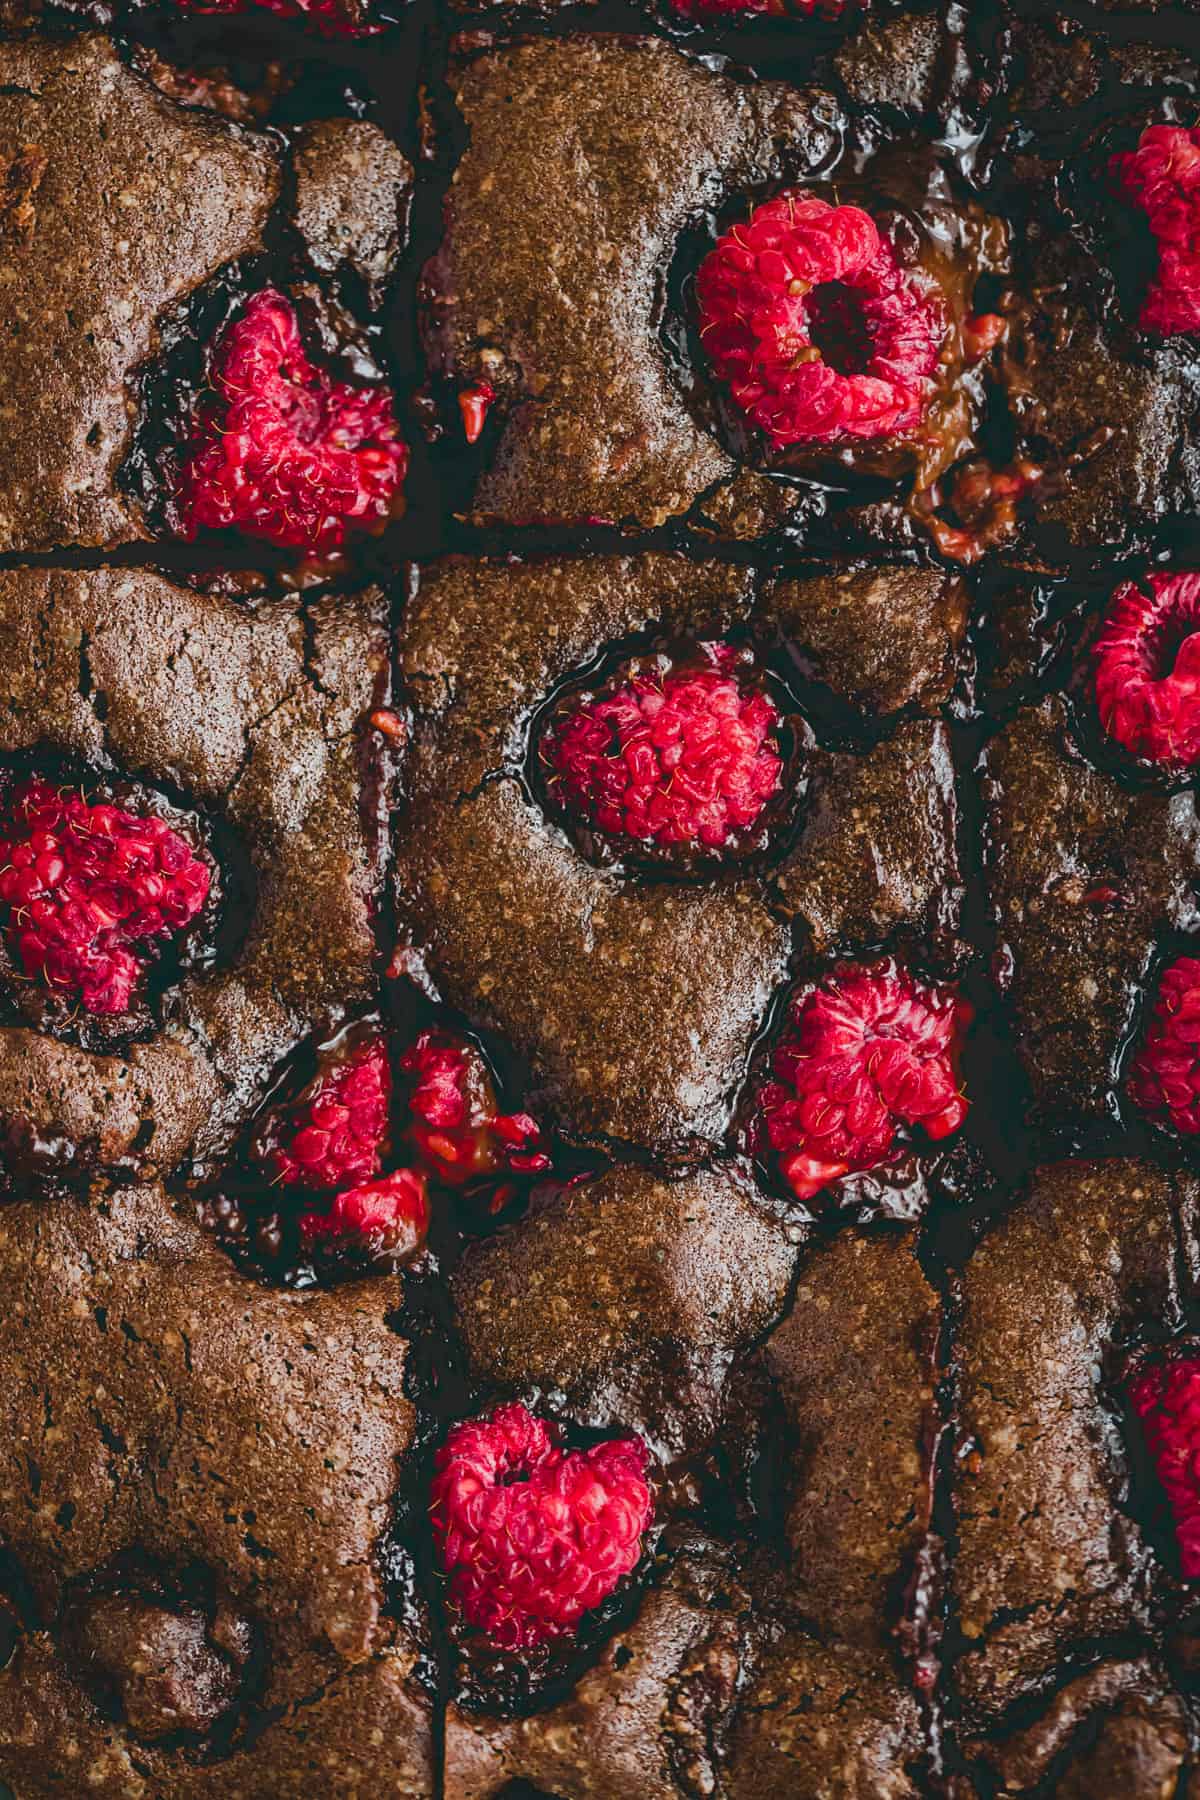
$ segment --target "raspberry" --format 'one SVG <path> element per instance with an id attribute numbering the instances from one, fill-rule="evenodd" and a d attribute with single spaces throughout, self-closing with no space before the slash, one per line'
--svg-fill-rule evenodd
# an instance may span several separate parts
<path id="1" fill-rule="evenodd" d="M 942 1139 L 959 1129 L 969 1108 L 959 1089 L 958 1056 L 972 1009 L 952 989 L 924 984 L 890 965 L 867 967 L 847 965 L 792 1001 L 788 1029 L 772 1055 L 773 1076 L 757 1096 L 747 1135 L 752 1154 L 777 1157 L 782 1175 L 797 1198 L 805 1201 L 846 1174 L 876 1167 L 891 1154 L 899 1126 L 921 1127 L 930 1139 Z"/>
<path id="2" fill-rule="evenodd" d="M 380 530 L 397 512 L 409 454 L 399 438 L 390 390 L 340 382 L 312 364 L 304 351 L 295 309 L 283 294 L 269 288 L 254 295 L 214 345 L 209 389 L 197 407 L 195 437 L 182 470 L 178 498 L 184 533 L 189 539 L 201 528 L 236 528 L 281 546 L 319 553 L 339 548 L 350 529 Z"/>
<path id="3" fill-rule="evenodd" d="M 437 1456 L 430 1509 L 436 1546 L 449 1580 L 449 1595 L 467 1620 L 505 1650 L 521 1650 L 574 1633 L 585 1613 L 602 1603 L 637 1565 L 654 1506 L 646 1478 L 647 1450 L 638 1437 L 605 1441 L 585 1451 L 563 1451 L 552 1428 L 517 1403 L 499 1407 L 487 1417 L 455 1425 Z"/>
<path id="4" fill-rule="evenodd" d="M 458 1186 L 503 1170 L 519 1174 L 537 1173 L 550 1167 L 550 1158 L 540 1147 L 540 1127 L 528 1113 L 500 1114 L 494 1090 L 481 1056 L 468 1044 L 447 1032 L 424 1031 L 400 1059 L 400 1068 L 414 1078 L 407 1104 L 411 1120 L 405 1134 L 418 1159 L 442 1185 Z"/>
<path id="5" fill-rule="evenodd" d="M 1116 591 L 1093 650 L 1098 708 L 1104 730 L 1131 753 L 1168 767 L 1188 768 L 1200 761 L 1200 573 L 1149 574 L 1144 589 L 1129 581 Z"/>
<path id="6" fill-rule="evenodd" d="M 344 1055 L 326 1065 L 298 1097 L 277 1134 L 273 1128 L 259 1147 L 262 1160 L 282 1184 L 310 1189 L 330 1189 L 362 1182 L 379 1173 L 387 1146 L 392 1082 L 386 1044 L 381 1036 L 373 1035 L 348 1047 Z"/>
<path id="7" fill-rule="evenodd" d="M 149 945 L 184 930 L 206 904 L 211 873 L 183 838 L 159 818 L 138 816 L 114 805 L 92 802 L 37 778 L 16 787 L 0 820 L 0 900 L 10 909 L 7 922 L 8 940 L 24 971 L 53 989 L 77 995 L 87 1013 L 113 1015 L 128 1011 L 134 989 L 147 966 Z"/>
<path id="8" fill-rule="evenodd" d="M 1110 160 L 1110 173 L 1120 193 L 1144 213 L 1157 246 L 1158 264 L 1140 309 L 1138 325 L 1147 332 L 1165 336 L 1200 330 L 1200 128 L 1159 124 L 1144 129 L 1135 150 L 1114 155 Z"/>
<path id="9" fill-rule="evenodd" d="M 1181 1572 L 1185 1579 L 1200 1579 L 1200 1354 L 1179 1355 L 1142 1371 L 1131 1384 L 1129 1400 L 1140 1422 L 1146 1446 L 1170 1506 L 1179 1550 Z"/>
<path id="10" fill-rule="evenodd" d="M 765 203 L 720 239 L 701 265 L 696 282 L 702 341 L 718 378 L 728 383 L 735 403 L 778 449 L 801 443 L 826 444 L 912 433 L 923 418 L 947 325 L 942 299 L 901 269 L 891 244 L 881 236 L 870 214 L 853 205 L 834 205 L 798 190 Z"/>
<path id="11" fill-rule="evenodd" d="M 1182 955 L 1163 972 L 1147 1030 L 1131 1066 L 1127 1089 L 1135 1104 L 1158 1122 L 1188 1136 L 1200 1132 L 1200 959 Z"/>
<path id="12" fill-rule="evenodd" d="M 863 0 L 670 0 L 671 7 L 678 15 L 689 18 L 708 19 L 722 17 L 738 18 L 750 15 L 768 14 L 778 16 L 818 17 L 827 21 L 837 20 L 850 11 L 858 11 Z"/>
<path id="13" fill-rule="evenodd" d="M 769 797 L 780 787 L 784 765 L 777 751 L 779 715 L 766 695 L 739 682 L 730 656 L 710 653 L 712 666 L 685 666 L 664 674 L 660 668 L 641 668 L 616 679 L 598 696 L 586 696 L 560 715 L 541 745 L 541 758 L 561 799 L 601 832 L 666 845 L 686 845 L 717 849 L 756 823 Z"/>
<path id="14" fill-rule="evenodd" d="M 233 16 L 251 11 L 257 6 L 286 19 L 304 19 L 323 35 L 329 37 L 357 37 L 375 34 L 384 29 L 384 24 L 368 20 L 357 7 L 342 0 L 178 0 L 181 12 L 202 15 Z"/>
<path id="15" fill-rule="evenodd" d="M 327 1213 L 305 1212 L 299 1221 L 302 1242 L 310 1248 L 348 1243 L 372 1256 L 385 1256 L 397 1260 L 408 1260 L 421 1248 L 429 1229 L 430 1213 L 425 1178 L 412 1169 L 399 1169 L 377 1181 L 350 1188 L 338 1194 Z"/>

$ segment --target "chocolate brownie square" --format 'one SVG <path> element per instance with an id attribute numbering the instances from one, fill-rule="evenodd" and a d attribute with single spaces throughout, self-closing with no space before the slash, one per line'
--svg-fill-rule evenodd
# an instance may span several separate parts
<path id="1" fill-rule="evenodd" d="M 367 721 L 387 699 L 390 677 L 385 607 L 378 591 L 293 603 L 200 593 L 145 570 L 58 571 L 27 569 L 0 574 L 0 751 L 7 758 L 5 848 L 22 861 L 50 816 L 59 849 L 73 860 L 64 896 L 82 898 L 110 879 L 111 865 L 85 862 L 100 818 L 142 850 L 138 821 L 166 810 L 190 837 L 173 836 L 177 856 L 203 855 L 212 915 L 200 919 L 192 966 L 139 965 L 145 937 L 118 952 L 135 981 L 115 996 L 86 987 L 103 929 L 56 898 L 60 868 L 48 866 L 49 887 L 9 892 L 5 908 L 5 1017 L 0 1027 L 0 1100 L 9 1169 L 101 1166 L 169 1172 L 190 1156 L 203 1162 L 228 1146 L 285 1057 L 306 1037 L 372 999 L 376 972 L 376 915 L 384 878 L 390 748 Z M 52 770 L 48 814 L 30 810 L 29 767 Z M 43 908 L 49 941 L 30 928 L 30 906 Z"/>
<path id="2" fill-rule="evenodd" d="M 380 1559 L 393 1521 L 399 1475 L 413 1442 L 416 1419 L 403 1387 L 407 1347 L 388 1322 L 389 1293 L 383 1284 L 293 1295 L 253 1286 L 155 1184 L 0 1206 L 0 1275 L 3 1285 L 5 1551 L 21 1571 L 24 1618 L 0 1679 L 0 1771 L 22 1794 L 212 1792 L 299 1796 L 316 1769 L 331 1768 L 329 1792 L 350 1795 L 364 1771 L 407 1797 L 433 1794 L 431 1704 L 422 1682 L 421 1645 L 389 1612 Z"/>

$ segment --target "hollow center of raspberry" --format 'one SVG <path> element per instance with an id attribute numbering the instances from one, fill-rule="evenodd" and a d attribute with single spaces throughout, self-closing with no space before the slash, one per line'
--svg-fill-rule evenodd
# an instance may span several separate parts
<path id="1" fill-rule="evenodd" d="M 1146 673 L 1152 681 L 1167 681 L 1175 674 L 1180 655 L 1185 645 L 1200 635 L 1200 618 L 1182 610 L 1166 613 L 1147 633 L 1144 648 Z"/>
<path id="2" fill-rule="evenodd" d="M 848 376 L 866 373 L 871 363 L 876 349 L 874 336 L 861 291 L 839 280 L 817 285 L 807 297 L 806 308 L 809 334 L 812 345 L 819 351 L 822 359 L 836 374 Z"/>

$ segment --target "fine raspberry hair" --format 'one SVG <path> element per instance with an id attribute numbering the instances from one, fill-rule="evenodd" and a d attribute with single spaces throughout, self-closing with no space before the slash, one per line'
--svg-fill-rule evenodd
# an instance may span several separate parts
<path id="1" fill-rule="evenodd" d="M 800 190 L 766 201 L 720 239 L 699 268 L 696 286 L 701 341 L 717 378 L 727 384 L 735 404 L 777 449 L 913 434 L 924 418 L 946 331 L 945 305 L 937 289 L 901 268 L 894 251 L 868 212 L 854 205 L 835 205 Z"/>
<path id="2" fill-rule="evenodd" d="M 1180 1558 L 1180 1571 L 1186 1580 L 1200 1579 L 1200 1353 L 1180 1354 L 1146 1368 L 1131 1382 L 1129 1401 L 1140 1424 L 1147 1450 L 1171 1512 Z"/>
<path id="3" fill-rule="evenodd" d="M 1144 214 L 1156 244 L 1157 264 L 1140 307 L 1138 322 L 1143 331 L 1164 337 L 1200 330 L 1200 126 L 1156 124 L 1145 128 L 1134 150 L 1116 154 L 1110 160 L 1110 172 L 1120 194 Z"/>
<path id="4" fill-rule="evenodd" d="M 1161 976 L 1147 1028 L 1129 1070 L 1128 1091 L 1135 1104 L 1156 1122 L 1187 1136 L 1200 1132 L 1200 959 L 1184 955 L 1171 962 Z"/>
<path id="5" fill-rule="evenodd" d="M 1140 583 L 1126 582 L 1114 595 L 1093 649 L 1096 701 L 1104 731 L 1134 755 L 1169 768 L 1190 768 L 1200 761 L 1200 574 L 1189 572 L 1155 572 Z"/>
<path id="6" fill-rule="evenodd" d="M 437 1455 L 430 1507 L 435 1543 L 451 1601 L 465 1619 L 503 1650 L 520 1651 L 575 1634 L 585 1615 L 606 1600 L 637 1565 L 653 1511 L 645 1445 L 636 1437 L 608 1440 L 585 1450 L 564 1450 L 553 1427 L 516 1403 L 497 1407 L 490 1415 L 454 1426 Z"/>
<path id="7" fill-rule="evenodd" d="M 663 846 L 690 846 L 715 852 L 756 824 L 766 805 L 782 784 L 783 762 L 779 752 L 780 715 L 767 695 L 741 678 L 731 657 L 714 656 L 709 662 L 662 671 L 657 669 L 617 677 L 602 694 L 586 697 L 560 715 L 541 745 L 541 758 L 558 803 L 600 832 Z"/>
<path id="8" fill-rule="evenodd" d="M 194 439 L 183 464 L 177 499 L 184 535 L 192 538 L 198 530 L 235 528 L 280 546 L 316 554 L 338 550 L 353 530 L 377 532 L 398 513 L 408 460 L 388 388 L 342 382 L 310 360 L 303 345 L 296 310 L 284 294 L 267 288 L 255 294 L 217 340 L 212 353 L 209 388 L 197 408 Z"/>
<path id="9" fill-rule="evenodd" d="M 36 778 L 14 788 L 0 815 L 0 899 L 8 909 L 7 938 L 20 969 L 52 990 L 77 1000 L 89 1014 L 116 1015 L 127 1012 L 154 948 L 187 928 L 205 906 L 211 888 L 210 868 L 163 818 L 140 815 L 106 802 L 90 802 L 81 794 Z"/>
<path id="10" fill-rule="evenodd" d="M 805 1201 L 848 1174 L 875 1168 L 891 1157 L 901 1128 L 919 1128 L 930 1140 L 940 1140 L 960 1129 L 969 1108 L 960 1088 L 959 1056 L 972 1008 L 952 988 L 924 983 L 898 967 L 846 965 L 793 999 L 785 1031 L 772 1056 L 770 1077 L 756 1097 L 747 1137 L 753 1155 L 775 1162 L 794 1197 Z"/>

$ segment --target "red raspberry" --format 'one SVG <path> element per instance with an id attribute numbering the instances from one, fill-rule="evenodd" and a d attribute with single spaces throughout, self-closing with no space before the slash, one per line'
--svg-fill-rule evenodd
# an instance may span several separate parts
<path id="1" fill-rule="evenodd" d="M 673 10 L 680 15 L 692 19 L 740 18 L 750 15 L 768 14 L 778 16 L 818 17 L 827 21 L 837 20 L 847 13 L 860 10 L 863 0 L 669 0 Z"/>
<path id="2" fill-rule="evenodd" d="M 1139 1420 L 1147 1448 L 1171 1509 L 1180 1556 L 1181 1572 L 1185 1579 L 1200 1579 L 1200 1354 L 1179 1355 L 1143 1370 L 1130 1385 L 1130 1403 Z"/>
<path id="3" fill-rule="evenodd" d="M 1200 573 L 1149 574 L 1144 587 L 1128 581 L 1115 594 L 1093 650 L 1098 708 L 1105 731 L 1133 754 L 1165 766 L 1185 768 L 1200 762 Z"/>
<path id="4" fill-rule="evenodd" d="M 1158 265 L 1138 315 L 1141 329 L 1164 336 L 1200 330 L 1200 128 L 1161 124 L 1147 127 L 1133 151 L 1116 154 L 1110 160 L 1110 172 L 1121 194 L 1145 214 L 1157 245 Z"/>
<path id="5" fill-rule="evenodd" d="M 537 1173 L 550 1167 L 550 1158 L 540 1146 L 540 1125 L 528 1113 L 500 1114 L 494 1089 L 481 1056 L 472 1046 L 447 1032 L 424 1031 L 400 1059 L 400 1068 L 414 1078 L 407 1105 L 411 1121 L 404 1134 L 434 1181 L 456 1187 L 503 1170 L 519 1174 Z"/>
<path id="6" fill-rule="evenodd" d="M 771 1058 L 774 1077 L 758 1094 L 747 1134 L 752 1154 L 776 1157 L 785 1180 L 797 1198 L 805 1201 L 848 1173 L 876 1167 L 891 1155 L 899 1126 L 921 1127 L 929 1138 L 942 1139 L 960 1128 L 969 1107 L 959 1090 L 958 1057 L 972 1008 L 951 989 L 922 983 L 890 965 L 867 967 L 847 964 L 792 1000 L 788 1030 Z"/>
<path id="7" fill-rule="evenodd" d="M 139 816 L 108 803 L 93 803 L 38 778 L 16 787 L 0 820 L 0 900 L 9 908 L 8 939 L 24 971 L 57 991 L 77 993 L 86 1012 L 117 1015 L 129 1009 L 133 991 L 148 962 L 145 946 L 184 930 L 203 908 L 210 890 L 210 870 L 183 838 L 159 818 Z"/>
<path id="8" fill-rule="evenodd" d="M 701 264 L 696 283 L 702 340 L 718 378 L 728 383 L 735 402 L 778 448 L 796 444 L 826 444 L 912 433 L 923 419 L 947 326 L 942 296 L 899 265 L 894 251 L 866 211 L 796 191 L 759 205 L 747 220 L 723 236 Z"/>
<path id="9" fill-rule="evenodd" d="M 642 1535 L 652 1521 L 653 1501 L 646 1478 L 647 1450 L 640 1438 L 608 1440 L 586 1451 L 563 1451 L 552 1429 L 517 1403 L 499 1407 L 489 1416 L 455 1426 L 437 1456 L 430 1511 L 441 1564 L 449 1576 L 449 1595 L 467 1620 L 505 1650 L 520 1650 L 575 1633 L 584 1614 L 602 1603 L 639 1562 Z"/>
<path id="10" fill-rule="evenodd" d="M 657 843 L 720 849 L 736 834 L 752 827 L 782 780 L 783 764 L 777 750 L 780 719 L 766 695 L 739 682 L 729 655 L 712 654 L 712 665 L 677 668 L 665 674 L 659 666 L 616 677 L 600 695 L 588 695 L 560 715 L 542 743 L 541 758 L 561 799 L 603 833 Z"/>
<path id="11" fill-rule="evenodd" d="M 1129 1071 L 1128 1092 L 1136 1105 L 1160 1123 L 1188 1136 L 1200 1132 L 1200 959 L 1182 955 L 1163 972 L 1147 1030 Z"/>
<path id="12" fill-rule="evenodd" d="M 305 1212 L 299 1221 L 302 1242 L 310 1248 L 348 1243 L 374 1257 L 383 1256 L 396 1260 L 408 1260 L 422 1247 L 429 1228 L 430 1211 L 424 1176 L 411 1169 L 400 1169 L 374 1182 L 350 1188 L 338 1194 L 327 1213 Z"/>
<path id="13" fill-rule="evenodd" d="M 286 19 L 303 19 L 311 23 L 324 37 L 357 37 L 377 34 L 385 25 L 368 20 L 359 8 L 342 0 L 177 0 L 182 12 L 203 15 L 231 16 L 262 8 Z"/>
<path id="14" fill-rule="evenodd" d="M 320 1190 L 362 1182 L 379 1173 L 387 1147 L 392 1083 L 386 1044 L 381 1036 L 374 1035 L 347 1046 L 342 1056 L 328 1062 L 298 1097 L 278 1131 L 272 1127 L 259 1147 L 262 1160 L 282 1184 Z"/>
<path id="15" fill-rule="evenodd" d="M 320 553 L 341 547 L 349 529 L 379 530 L 397 513 L 409 454 L 399 437 L 390 390 L 340 382 L 307 359 L 294 307 L 283 294 L 268 288 L 254 295 L 218 340 L 213 353 L 209 389 L 197 409 L 195 438 L 182 471 L 178 498 L 185 536 L 192 537 L 201 528 L 236 528 L 282 546 Z"/>

